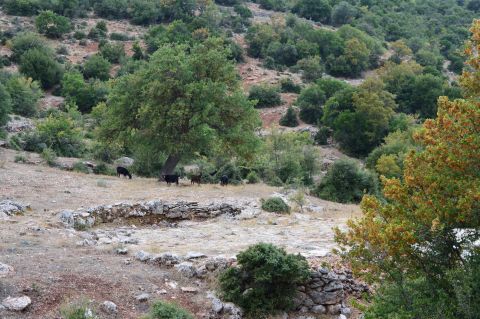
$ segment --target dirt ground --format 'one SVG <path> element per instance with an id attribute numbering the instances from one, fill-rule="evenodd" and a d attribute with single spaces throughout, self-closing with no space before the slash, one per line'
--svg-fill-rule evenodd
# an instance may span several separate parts
<path id="1" fill-rule="evenodd" d="M 63 171 L 40 164 L 35 165 L 14 163 L 15 151 L 0 149 L 0 199 L 10 199 L 28 205 L 32 208 L 23 216 L 16 216 L 0 221 L 0 261 L 14 267 L 13 275 L 0 279 L 0 298 L 25 294 L 31 297 L 33 303 L 24 314 L 0 313 L 0 318 L 59 318 L 58 307 L 79 300 L 91 300 L 96 309 L 105 300 L 111 300 L 119 306 L 118 316 L 109 316 L 98 310 L 103 318 L 137 318 L 148 310 L 148 304 L 157 299 L 175 300 L 193 312 L 200 319 L 208 312 L 209 304 L 206 300 L 206 291 L 211 288 L 202 283 L 186 281 L 171 269 L 152 266 L 135 261 L 132 256 L 138 249 L 153 253 L 172 252 L 182 255 L 190 251 L 201 252 L 209 256 L 223 255 L 227 257 L 232 256 L 249 245 L 260 241 L 271 242 L 284 247 L 289 251 L 301 253 L 309 257 L 325 256 L 334 245 L 331 227 L 344 225 L 346 220 L 359 214 L 359 206 L 336 204 L 309 197 L 307 207 L 303 213 L 296 211 L 289 215 L 280 215 L 263 212 L 254 218 L 236 219 L 221 217 L 212 220 L 179 222 L 177 227 L 122 225 L 132 230 L 132 237 L 139 240 L 137 245 L 126 245 L 130 255 L 122 256 L 114 254 L 115 245 L 101 244 L 91 247 L 82 247 L 77 244 L 84 232 L 67 229 L 59 222 L 58 213 L 64 209 L 74 209 L 102 204 L 111 204 L 123 201 L 134 202 L 156 199 L 170 201 L 225 202 L 258 206 L 260 198 L 282 193 L 281 189 L 260 184 L 222 187 L 215 185 L 190 186 L 187 181 L 182 181 L 180 186 L 168 186 L 153 179 L 135 177 L 131 180 L 114 177 L 94 175 Z M 143 292 L 151 293 L 151 300 L 146 303 L 137 302 L 134 297 Z M 199 288 L 198 294 L 182 293 L 179 287 L 192 285 Z M 114 225 L 105 224 L 92 231 L 113 229 Z M 32 154 L 29 159 L 36 163 L 39 158 Z M 173 282 L 179 283 L 175 289 L 168 283 Z"/>

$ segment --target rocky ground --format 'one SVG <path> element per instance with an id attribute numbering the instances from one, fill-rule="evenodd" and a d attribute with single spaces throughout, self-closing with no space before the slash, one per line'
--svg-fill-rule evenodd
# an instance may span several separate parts
<path id="1" fill-rule="evenodd" d="M 149 304 L 156 299 L 174 300 L 190 310 L 199 318 L 209 318 L 213 304 L 207 295 L 215 286 L 213 282 L 184 276 L 177 269 L 141 262 L 134 257 L 140 252 L 157 256 L 167 252 L 186 257 L 193 252 L 208 258 L 231 257 L 248 246 L 260 241 L 269 242 L 285 247 L 288 251 L 302 253 L 313 263 L 319 263 L 334 246 L 331 226 L 344 226 L 346 219 L 359 215 L 358 206 L 336 204 L 309 197 L 303 212 L 296 209 L 291 215 L 280 215 L 263 212 L 259 207 L 259 200 L 274 195 L 289 199 L 285 190 L 260 184 L 222 187 L 215 185 L 192 186 L 185 180 L 178 186 L 168 186 L 155 180 L 135 177 L 132 180 L 64 171 L 46 166 L 34 154 L 30 155 L 31 164 L 14 163 L 15 151 L 0 149 L 0 201 L 7 199 L 29 206 L 22 215 L 4 216 L 0 220 L 0 262 L 9 266 L 0 267 L 0 301 L 8 297 L 29 296 L 31 303 L 24 312 L 0 310 L 0 318 L 59 318 L 59 308 L 77 300 L 91 301 L 93 307 L 102 318 L 137 318 L 147 311 Z M 139 223 L 129 219 L 100 224 L 89 229 L 77 230 L 67 227 L 60 221 L 60 214 L 65 210 L 86 210 L 90 207 L 121 202 L 135 203 L 158 199 L 167 202 L 197 202 L 201 205 L 216 202 L 226 203 L 242 208 L 242 213 L 235 216 L 226 215 L 204 220 L 155 221 L 150 223 Z M 102 304 L 105 300 L 117 304 L 117 313 L 109 313 Z M 140 301 L 135 298 L 144 293 L 148 294 L 145 300 Z"/>

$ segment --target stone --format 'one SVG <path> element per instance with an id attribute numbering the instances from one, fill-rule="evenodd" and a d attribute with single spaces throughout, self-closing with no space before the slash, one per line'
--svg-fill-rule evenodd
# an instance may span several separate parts
<path id="1" fill-rule="evenodd" d="M 198 291 L 198 289 L 194 287 L 182 287 L 180 288 L 182 292 L 187 293 L 197 293 Z"/>
<path id="2" fill-rule="evenodd" d="M 154 264 L 170 266 L 177 264 L 179 264 L 181 260 L 179 256 L 173 253 L 167 252 L 162 254 L 161 254 L 151 257 L 150 262 L 154 263 Z"/>
<path id="3" fill-rule="evenodd" d="M 352 312 L 350 308 L 346 307 L 342 307 L 341 312 L 341 314 L 345 316 L 347 318 L 349 318 L 351 316 Z"/>
<path id="4" fill-rule="evenodd" d="M 125 167 L 128 167 L 133 165 L 135 161 L 132 158 L 128 157 L 121 157 L 117 159 L 113 162 L 117 165 Z"/>
<path id="5" fill-rule="evenodd" d="M 341 310 L 341 305 L 339 304 L 335 304 L 337 305 L 331 305 L 327 306 L 327 310 L 329 314 L 334 315 L 335 315 L 339 314 Z"/>
<path id="6" fill-rule="evenodd" d="M 315 291 L 310 294 L 311 297 L 315 304 L 324 305 L 333 305 L 342 302 L 344 295 L 343 290 L 340 290 L 336 291 L 329 292 L 319 291 Z"/>
<path id="7" fill-rule="evenodd" d="M 338 318 L 339 319 L 347 319 L 347 318 L 344 314 L 340 314 Z"/>
<path id="8" fill-rule="evenodd" d="M 188 252 L 185 258 L 188 260 L 191 259 L 195 259 L 207 257 L 204 253 L 198 252 Z"/>
<path id="9" fill-rule="evenodd" d="M 151 296 L 147 293 L 143 293 L 143 294 L 138 295 L 134 298 L 139 302 L 146 302 L 150 297 Z"/>
<path id="10" fill-rule="evenodd" d="M 2 302 L 2 304 L 7 310 L 16 311 L 22 311 L 26 308 L 31 304 L 31 299 L 27 296 L 24 296 L 20 297 L 9 297 L 5 298 Z"/>
<path id="11" fill-rule="evenodd" d="M 321 305 L 317 305 L 313 307 L 312 308 L 312 312 L 318 314 L 326 314 L 327 310 L 325 306 Z"/>
<path id="12" fill-rule="evenodd" d="M 87 319 L 92 318 L 90 319 L 94 319 L 95 318 L 93 312 L 90 308 L 88 308 L 85 310 L 84 317 Z"/>
<path id="13" fill-rule="evenodd" d="M 14 268 L 6 264 L 0 262 L 0 278 L 4 278 L 5 277 L 10 273 L 14 271 Z"/>
<path id="14" fill-rule="evenodd" d="M 117 313 L 117 305 L 114 303 L 110 301 L 104 301 L 102 304 L 102 309 L 106 312 L 110 314 Z"/>
<path id="15" fill-rule="evenodd" d="M 219 313 L 222 311 L 224 306 L 222 301 L 220 299 L 216 298 L 212 298 L 212 309 L 214 312 L 218 314 Z"/>
<path id="16" fill-rule="evenodd" d="M 168 293 L 167 290 L 163 289 L 159 289 L 161 290 L 157 290 L 156 293 L 159 294 L 167 294 Z"/>
<path id="17" fill-rule="evenodd" d="M 135 255 L 135 259 L 141 261 L 141 262 L 145 262 L 151 259 L 152 257 L 152 255 L 148 253 L 141 250 L 142 251 L 138 251 Z"/>
<path id="18" fill-rule="evenodd" d="M 223 311 L 227 314 L 241 318 L 242 314 L 242 310 L 237 306 L 234 304 L 230 302 L 226 302 L 228 303 L 224 303 L 223 307 Z"/>
<path id="19" fill-rule="evenodd" d="M 11 216 L 25 213 L 28 206 L 23 205 L 19 203 L 9 200 L 1 200 L 0 203 L 0 216 Z"/>
<path id="20" fill-rule="evenodd" d="M 184 262 L 174 266 L 177 270 L 179 272 L 184 276 L 188 278 L 190 278 L 195 277 L 196 273 L 196 269 L 191 262 Z"/>
<path id="21" fill-rule="evenodd" d="M 117 254 L 124 255 L 128 254 L 128 249 L 126 248 L 117 248 L 116 251 Z"/>

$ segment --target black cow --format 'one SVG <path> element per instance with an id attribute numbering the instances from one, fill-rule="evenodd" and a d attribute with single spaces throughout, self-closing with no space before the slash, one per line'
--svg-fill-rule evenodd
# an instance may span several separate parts
<path id="1" fill-rule="evenodd" d="M 227 186 L 229 181 L 229 180 L 228 176 L 224 175 L 222 176 L 221 176 L 220 180 L 220 184 L 223 186 Z"/>
<path id="2" fill-rule="evenodd" d="M 190 179 L 191 179 L 191 183 L 193 186 L 196 182 L 200 187 L 201 181 L 201 179 L 202 175 L 192 175 Z"/>
<path id="3" fill-rule="evenodd" d="M 120 166 L 116 168 L 118 178 L 119 177 L 122 175 L 126 177 L 128 176 L 130 180 L 131 178 L 132 180 L 132 176 L 126 168 L 122 167 L 120 167 Z"/>
<path id="4" fill-rule="evenodd" d="M 176 185 L 179 185 L 179 175 L 162 175 L 163 179 L 167 184 L 167 185 L 171 185 L 172 183 L 176 183 Z"/>

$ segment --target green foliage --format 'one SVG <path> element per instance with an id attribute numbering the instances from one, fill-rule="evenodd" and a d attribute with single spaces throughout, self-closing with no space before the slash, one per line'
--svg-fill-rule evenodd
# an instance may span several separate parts
<path id="1" fill-rule="evenodd" d="M 36 27 L 39 33 L 43 34 L 50 38 L 60 38 L 64 34 L 70 31 L 71 27 L 70 20 L 60 15 L 58 15 L 51 11 L 47 10 L 48 11 L 43 11 L 36 17 L 35 22 Z"/>
<path id="2" fill-rule="evenodd" d="M 11 111 L 12 104 L 12 100 L 10 95 L 6 89 L 3 84 L 0 83 L 0 126 L 1 126 L 5 125 L 8 121 L 9 119 L 8 115 Z"/>
<path id="3" fill-rule="evenodd" d="M 246 177 L 248 183 L 251 184 L 255 184 L 260 182 L 261 180 L 257 173 L 254 171 L 252 171 L 248 173 Z"/>
<path id="4" fill-rule="evenodd" d="M 110 34 L 110 38 L 111 40 L 120 41 L 129 41 L 135 38 L 132 37 L 130 36 L 129 35 L 124 33 L 113 32 Z"/>
<path id="5" fill-rule="evenodd" d="M 255 108 L 265 108 L 277 106 L 281 104 L 281 97 L 278 88 L 274 86 L 271 86 L 264 84 L 262 85 L 255 85 L 250 88 L 249 93 L 248 99 L 252 101 L 257 101 Z"/>
<path id="6" fill-rule="evenodd" d="M 296 104 L 300 107 L 300 111 L 299 115 L 301 120 L 309 124 L 317 124 L 323 115 L 323 105 L 326 100 L 325 92 L 317 85 L 313 84 L 303 89 L 296 102 Z"/>
<path id="7" fill-rule="evenodd" d="M 93 173 L 95 174 L 102 175 L 115 176 L 116 174 L 116 172 L 114 168 L 104 163 L 98 163 L 93 169 Z"/>
<path id="8" fill-rule="evenodd" d="M 193 315 L 184 309 L 179 306 L 175 304 L 163 301 L 158 301 L 153 304 L 149 313 L 145 319 L 194 319 Z"/>
<path id="9" fill-rule="evenodd" d="M 281 92 L 286 93 L 300 93 L 302 86 L 299 84 L 294 83 L 290 78 L 282 78 L 282 79 L 280 82 Z"/>
<path id="10" fill-rule="evenodd" d="M 378 181 L 376 176 L 367 170 L 360 168 L 358 163 L 352 160 L 338 160 L 329 169 L 327 173 L 316 187 L 313 193 L 317 196 L 323 199 L 343 203 L 359 203 L 364 194 L 378 194 Z"/>
<path id="11" fill-rule="evenodd" d="M 44 148 L 40 154 L 43 160 L 50 166 L 55 166 L 57 165 L 56 160 L 56 155 L 55 151 L 49 148 Z"/>
<path id="12" fill-rule="evenodd" d="M 63 306 L 60 310 L 61 315 L 65 319 L 87 319 L 91 318 L 89 314 L 88 315 L 88 310 L 89 308 L 87 303 L 85 302 L 74 302 L 74 303 L 67 305 Z M 81 224 L 83 225 L 78 225 L 78 229 L 76 228 L 78 230 L 85 230 L 85 224 Z"/>
<path id="13" fill-rule="evenodd" d="M 289 107 L 287 110 L 286 114 L 282 116 L 279 123 L 280 125 L 290 127 L 295 127 L 299 125 L 299 123 L 297 119 L 297 115 L 295 111 L 292 107 Z"/>
<path id="14" fill-rule="evenodd" d="M 345 1 L 341 1 L 333 7 L 331 16 L 331 20 L 332 24 L 339 26 L 340 25 L 347 24 L 351 23 L 353 19 L 357 16 L 358 12 L 357 8 L 355 7 L 351 4 Z"/>
<path id="15" fill-rule="evenodd" d="M 41 0 L 4 0 L 3 3 L 3 8 L 5 9 L 6 13 L 11 15 L 28 16 L 34 15 L 40 9 L 41 5 Z"/>
<path id="16" fill-rule="evenodd" d="M 234 11 L 243 18 L 247 18 L 246 19 L 254 17 L 253 16 L 253 15 L 249 8 L 247 6 L 238 4 L 234 6 Z"/>
<path id="17" fill-rule="evenodd" d="M 82 75 L 79 71 L 74 70 L 65 73 L 62 82 L 62 91 L 61 89 L 62 96 L 66 97 L 66 101 L 69 103 L 75 103 L 80 111 L 84 113 L 90 112 L 91 109 L 100 102 L 105 101 L 108 93 L 108 89 L 101 81 L 93 79 L 89 81 L 85 81 Z"/>
<path id="18" fill-rule="evenodd" d="M 328 138 L 330 138 L 332 134 L 331 130 L 327 127 L 323 126 L 321 126 L 316 134 L 314 138 L 315 142 L 320 145 L 328 145 Z"/>
<path id="19" fill-rule="evenodd" d="M 35 33 L 31 32 L 23 32 L 25 33 L 20 33 L 13 38 L 11 46 L 12 54 L 12 61 L 19 62 L 22 55 L 26 52 L 32 49 L 37 49 L 49 51 L 45 38 L 42 37 Z"/>
<path id="20" fill-rule="evenodd" d="M 319 22 L 324 23 L 328 23 L 330 19 L 332 8 L 330 5 L 329 1 L 325 0 L 299 0 L 293 8 L 291 12 L 297 13 L 299 16 Z"/>
<path id="21" fill-rule="evenodd" d="M 111 63 L 119 63 L 121 59 L 125 57 L 125 49 L 123 44 L 121 43 L 113 44 L 115 43 L 106 43 L 100 46 L 100 53 L 105 59 Z"/>
<path id="22" fill-rule="evenodd" d="M 59 112 L 60 113 L 53 114 L 37 124 L 36 133 L 39 143 L 32 149 L 25 149 L 28 150 L 38 151 L 38 144 L 43 143 L 45 144 L 47 148 L 52 149 L 57 155 L 71 157 L 77 157 L 81 156 L 85 149 L 85 148 L 82 138 L 82 133 L 74 121 L 68 114 Z"/>
<path id="23" fill-rule="evenodd" d="M 14 75 L 9 78 L 5 83 L 5 87 L 11 99 L 11 111 L 16 114 L 28 117 L 31 117 L 37 114 L 38 108 L 38 99 L 41 97 L 42 93 L 37 83 L 37 82 L 31 80 L 18 75 Z"/>
<path id="24" fill-rule="evenodd" d="M 110 70 L 111 66 L 110 62 L 100 55 L 99 54 L 95 54 L 87 60 L 83 66 L 83 73 L 86 79 L 95 78 L 103 81 L 110 79 Z"/>
<path id="25" fill-rule="evenodd" d="M 99 135 L 102 141 L 116 143 L 130 149 L 141 147 L 152 154 L 162 152 L 169 156 L 172 170 L 181 158 L 190 158 L 197 153 L 204 155 L 222 154 L 235 154 L 241 157 L 251 158 L 258 144 L 254 130 L 259 124 L 258 116 L 251 102 L 247 100 L 240 88 L 234 65 L 227 57 L 228 51 L 224 49 L 222 39 L 209 39 L 202 43 L 191 46 L 181 45 L 165 45 L 153 54 L 147 64 L 136 72 L 120 78 L 115 83 L 108 100 L 108 107 L 104 105 L 98 108 L 100 123 Z"/>
<path id="26" fill-rule="evenodd" d="M 228 301 L 234 302 L 241 307 L 249 318 L 263 318 L 269 314 L 291 309 L 293 299 L 295 295 L 297 285 L 304 283 L 307 279 L 309 275 L 309 269 L 305 258 L 299 255 L 287 254 L 285 250 L 274 246 L 270 244 L 260 243 L 247 249 L 237 255 L 238 267 L 230 268 L 221 275 L 220 280 L 220 287 L 224 298 Z"/>
<path id="27" fill-rule="evenodd" d="M 286 9 L 286 1 L 284 0 L 258 0 L 259 5 L 260 3 L 260 8 L 267 10 L 281 11 L 285 11 Z"/>
<path id="28" fill-rule="evenodd" d="M 89 168 L 84 162 L 80 161 L 79 162 L 75 162 L 73 166 L 73 171 L 81 173 L 88 174 L 90 173 L 90 169 Z"/>
<path id="29" fill-rule="evenodd" d="M 283 213 L 290 213 L 290 207 L 284 202 L 282 198 L 278 197 L 272 197 L 265 200 L 262 200 L 262 209 L 268 212 Z"/>
<path id="30" fill-rule="evenodd" d="M 317 80 L 321 78 L 324 72 L 324 68 L 322 64 L 319 56 L 313 56 L 315 57 L 310 57 L 299 60 L 295 68 L 302 71 L 302 77 L 303 81 L 308 82 L 312 82 Z"/>
<path id="31" fill-rule="evenodd" d="M 54 57 L 43 49 L 34 48 L 27 51 L 20 57 L 20 71 L 25 75 L 39 82 L 44 89 L 48 89 L 59 83 L 63 74 L 63 67 L 59 63 L 55 61 Z"/>

